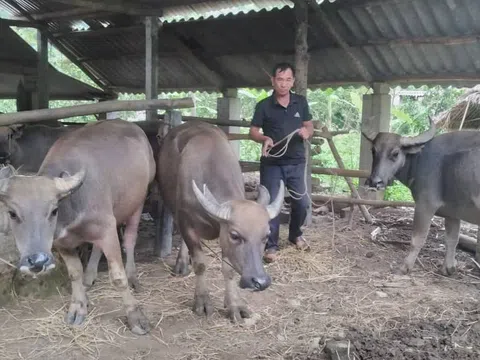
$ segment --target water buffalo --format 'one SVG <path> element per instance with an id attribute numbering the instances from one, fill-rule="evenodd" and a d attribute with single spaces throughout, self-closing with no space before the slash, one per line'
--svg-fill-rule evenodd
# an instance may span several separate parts
<path id="1" fill-rule="evenodd" d="M 371 173 L 364 185 L 374 189 L 385 189 L 395 178 L 409 188 L 415 201 L 415 207 L 411 248 L 400 270 L 404 275 L 411 271 L 418 255 L 425 242 L 433 216 L 445 217 L 445 233 L 446 252 L 442 271 L 446 276 L 454 273 L 456 268 L 455 251 L 458 243 L 461 220 L 476 224 L 480 224 L 480 166 L 477 166 L 480 156 L 480 131 L 455 131 L 435 136 L 436 127 L 432 119 L 428 130 L 414 137 L 406 137 L 391 133 L 374 133 L 369 131 L 362 134 L 372 143 L 373 159 Z"/>
<path id="2" fill-rule="evenodd" d="M 80 123 L 74 125 L 55 127 L 39 124 L 17 124 L 0 127 L 0 163 L 9 163 L 20 173 L 29 174 L 33 174 L 37 172 L 48 151 L 53 144 L 59 137 L 84 125 Z M 156 122 L 148 121 L 139 121 L 134 123 L 141 127 L 147 136 L 155 158 L 155 160 L 158 154 L 158 145 L 157 134 L 164 131 L 165 123 L 160 121 Z M 84 283 L 86 287 L 91 287 L 97 277 L 99 263 L 103 253 L 97 247 L 93 246 L 89 261 L 86 267 L 84 275 Z M 125 248 L 126 254 L 126 260 L 129 277 L 129 285 L 136 289 L 140 287 L 137 277 L 132 274 L 135 268 L 134 255 L 134 251 L 135 243 L 132 247 Z M 152 209 L 157 208 L 155 195 L 150 191 L 149 195 Z M 150 190 L 156 190 L 153 183 Z M 119 236 L 123 237 L 121 231 Z"/>
<path id="3" fill-rule="evenodd" d="M 0 171 L 0 199 L 8 210 L 10 227 L 21 257 L 18 266 L 21 272 L 35 276 L 46 273 L 56 265 L 52 252 L 52 245 L 59 252 L 67 267 L 72 284 L 72 299 L 65 321 L 70 324 L 81 324 L 87 315 L 87 297 L 83 281 L 83 268 L 75 248 L 87 242 L 99 248 L 107 258 L 111 282 L 122 295 L 129 325 L 133 333 L 144 334 L 149 330 L 148 322 L 129 289 L 127 277 L 122 261 L 117 229 L 117 224 L 126 223 L 124 241 L 126 248 L 136 242 L 138 226 L 149 184 L 154 180 L 156 167 L 151 147 L 143 130 L 133 123 L 121 120 L 107 120 L 93 123 L 64 134 L 50 148 L 36 175 L 16 175 L 9 165 Z"/>
<path id="4" fill-rule="evenodd" d="M 157 166 L 157 179 L 160 193 L 165 205 L 171 210 L 178 229 L 183 238 L 184 242 L 178 255 L 176 269 L 188 268 L 188 250 L 192 257 L 193 268 L 196 276 L 196 285 L 193 310 L 199 315 L 210 315 L 213 310 L 205 280 L 205 260 L 201 241 L 219 238 L 222 254 L 222 270 L 225 280 L 225 306 L 232 321 L 241 321 L 251 314 L 239 297 L 234 281 L 235 271 L 241 275 L 239 287 L 257 290 L 265 290 L 271 283 L 271 278 L 264 270 L 262 260 L 263 250 L 270 231 L 269 221 L 279 214 L 282 206 L 284 195 L 284 185 L 281 181 L 279 194 L 270 205 L 270 196 L 266 188 L 260 187 L 257 201 L 246 200 L 243 179 L 239 162 L 228 141 L 225 133 L 213 125 L 201 122 L 188 122 L 171 129 L 161 141 Z"/>

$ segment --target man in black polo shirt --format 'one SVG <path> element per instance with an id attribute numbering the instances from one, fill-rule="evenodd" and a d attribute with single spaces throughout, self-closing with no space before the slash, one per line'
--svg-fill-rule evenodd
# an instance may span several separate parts
<path id="1" fill-rule="evenodd" d="M 309 247 L 302 235 L 301 227 L 305 220 L 309 200 L 305 192 L 305 169 L 306 163 L 304 141 L 312 136 L 314 130 L 311 116 L 306 98 L 302 96 L 291 92 L 295 78 L 295 69 L 290 63 L 281 63 L 274 66 L 271 78 L 273 90 L 272 95 L 259 102 L 256 106 L 250 129 L 250 136 L 252 140 L 263 144 L 260 162 L 260 183 L 269 190 L 271 198 L 275 198 L 278 192 L 281 178 L 289 190 L 294 192 L 291 198 L 291 212 L 289 228 L 289 242 L 302 250 Z M 271 233 L 267 242 L 264 257 L 266 261 L 271 262 L 275 260 L 278 249 L 279 225 L 279 218 L 278 216 L 270 222 Z M 281 151 L 286 142 L 272 146 L 295 130 L 300 130 L 291 139 L 285 152 Z M 284 155 L 276 157 L 279 153 Z"/>

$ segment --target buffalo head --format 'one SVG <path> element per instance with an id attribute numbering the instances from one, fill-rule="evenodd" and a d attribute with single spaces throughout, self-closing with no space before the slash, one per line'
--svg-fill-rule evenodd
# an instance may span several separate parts
<path id="1" fill-rule="evenodd" d="M 82 184 L 85 176 L 85 171 L 80 171 L 73 175 L 63 172 L 59 177 L 51 178 L 43 176 L 29 176 L 17 175 L 12 166 L 6 166 L 0 170 L 0 200 L 5 206 L 8 215 L 10 228 L 20 254 L 20 261 L 18 266 L 20 271 L 34 276 L 38 274 L 46 273 L 55 267 L 54 258 L 51 251 L 57 222 L 59 201 L 69 195 Z"/>
<path id="2" fill-rule="evenodd" d="M 382 190 L 393 182 L 396 173 L 404 166 L 407 155 L 417 153 L 423 148 L 425 144 L 433 138 L 435 134 L 436 128 L 433 121 L 429 116 L 430 125 L 429 129 L 419 135 L 412 137 L 406 137 L 396 134 L 383 132 L 377 133 L 369 131 L 362 132 L 363 136 L 371 142 L 372 146 L 372 167 L 370 176 L 366 180 L 365 185 L 376 190 Z"/>
<path id="3" fill-rule="evenodd" d="M 0 163 L 5 163 L 9 160 L 11 156 L 16 150 L 17 145 L 15 141 L 22 136 L 23 132 L 24 124 L 16 124 L 8 126 L 0 126 Z"/>
<path id="4" fill-rule="evenodd" d="M 279 191 L 275 199 L 270 204 L 270 194 L 264 186 L 260 185 L 257 201 L 245 200 L 232 200 L 220 204 L 205 184 L 202 193 L 193 180 L 193 189 L 197 199 L 204 209 L 214 218 L 219 221 L 220 227 L 219 239 L 223 255 L 241 276 L 240 287 L 257 290 L 263 290 L 269 287 L 271 283 L 271 277 L 264 271 L 262 257 L 266 242 L 270 233 L 269 222 L 280 213 L 284 198 L 285 188 L 282 180 Z"/>

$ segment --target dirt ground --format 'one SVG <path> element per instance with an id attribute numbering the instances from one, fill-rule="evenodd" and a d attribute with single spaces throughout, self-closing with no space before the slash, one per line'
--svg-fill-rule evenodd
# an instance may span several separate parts
<path id="1" fill-rule="evenodd" d="M 391 273 L 402 261 L 407 252 L 412 226 L 412 209 L 379 209 L 371 211 L 376 223 L 368 226 L 357 214 L 352 229 L 345 229 L 346 220 L 328 214 L 314 217 L 314 224 L 304 231 L 311 246 L 311 252 L 301 253 L 286 245 L 286 226 L 282 226 L 282 251 L 278 261 L 265 267 L 274 280 L 272 286 L 262 293 L 241 292 L 255 315 L 242 326 L 232 324 L 226 319 L 223 304 L 224 289 L 219 259 L 206 248 L 208 262 L 207 279 L 216 311 L 209 319 L 197 316 L 191 311 L 195 282 L 193 273 L 184 278 L 172 276 L 169 269 L 175 262 L 179 238 L 175 235 L 173 252 L 167 259 L 156 259 L 151 254 L 150 241 L 154 234 L 153 221 L 143 220 L 136 258 L 142 289 L 136 296 L 146 311 L 154 330 L 146 336 L 135 336 L 127 330 L 119 296 L 110 286 L 104 263 L 95 286 L 89 291 L 90 305 L 88 320 L 81 328 L 69 328 L 62 321 L 69 302 L 69 289 L 60 289 L 48 299 L 21 298 L 0 310 L 0 359 L 199 359 L 328 359 L 324 349 L 329 340 L 345 340 L 351 359 L 480 359 L 480 273 L 469 254 L 457 249 L 458 273 L 449 278 L 439 273 L 444 254 L 443 220 L 435 218 L 426 244 L 411 276 L 396 276 Z M 370 233 L 378 227 L 382 231 L 372 240 Z M 218 246 L 216 241 L 208 243 L 217 254 Z"/>

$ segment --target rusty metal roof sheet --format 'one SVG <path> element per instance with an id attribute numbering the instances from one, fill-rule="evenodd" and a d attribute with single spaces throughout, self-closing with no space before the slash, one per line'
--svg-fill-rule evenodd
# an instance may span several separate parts
<path id="1" fill-rule="evenodd" d="M 320 5 L 337 32 L 350 47 L 353 54 L 375 81 L 401 85 L 413 84 L 471 86 L 479 82 L 480 64 L 480 24 L 476 20 L 480 14 L 480 0 L 338 0 L 333 3 L 325 1 Z M 166 10 L 173 20 L 165 22 L 159 34 L 159 91 L 217 90 L 222 87 L 270 87 L 268 73 L 275 62 L 285 60 L 294 61 L 295 18 L 289 0 L 261 0 L 213 1 L 208 3 L 172 8 Z M 77 34 L 73 33 L 60 35 L 57 39 L 74 57 L 98 76 L 102 82 L 117 90 L 127 92 L 143 92 L 145 79 L 145 41 L 144 30 L 141 23 L 131 24 L 120 29 L 103 29 L 105 21 L 100 28 Z M 311 10 L 309 16 L 309 85 L 313 87 L 363 85 L 367 82 L 351 59 L 330 34 L 315 11 Z M 241 2 L 246 8 L 251 4 L 253 10 L 246 12 L 208 15 L 221 7 Z M 189 20 L 188 9 L 197 14 L 203 14 L 201 20 L 177 21 L 174 16 Z M 64 32 L 64 23 L 50 22 L 52 32 Z M 39 0 L 22 0 L 33 9 Z M 109 21 L 111 27 L 120 26 L 113 20 Z"/>

